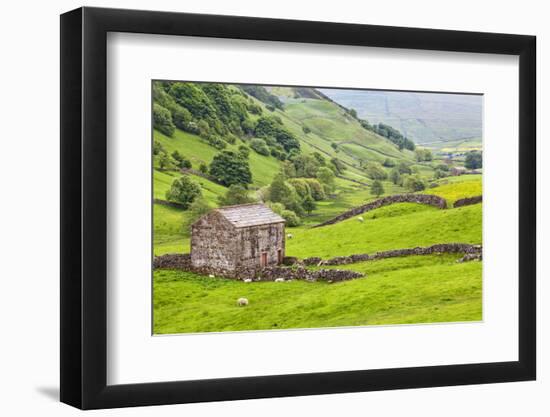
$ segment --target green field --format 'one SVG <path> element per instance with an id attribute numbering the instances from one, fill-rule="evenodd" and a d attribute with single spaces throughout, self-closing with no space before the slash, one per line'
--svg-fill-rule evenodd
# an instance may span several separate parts
<path id="1" fill-rule="evenodd" d="M 273 87 L 269 90 L 284 102 L 284 108 L 269 109 L 264 102 L 249 96 L 247 100 L 261 108 L 263 113 L 278 117 L 282 125 L 299 140 L 302 154 L 318 153 L 328 160 L 335 158 L 347 168 L 335 180 L 335 189 L 319 202 L 312 213 L 302 216 L 302 225 L 286 229 L 293 237 L 286 240 L 286 255 L 302 258 L 317 256 L 322 258 L 454 242 L 482 244 L 482 204 L 452 209 L 452 204 L 458 199 L 482 194 L 481 174 L 434 179 L 434 168 L 443 161 L 417 162 L 414 152 L 399 149 L 387 139 L 363 128 L 345 109 L 327 100 L 301 97 L 289 87 Z M 481 320 L 481 262 L 456 263 L 461 254 L 447 255 L 413 256 L 352 264 L 338 267 L 364 273 L 367 277 L 334 284 L 298 281 L 280 283 L 268 282 L 245 283 L 241 281 L 203 276 L 181 271 L 154 270 L 154 333 L 159 334 L 365 325 L 445 322 Z M 377 198 L 371 192 L 372 180 L 361 166 L 366 162 L 382 163 L 387 160 L 397 164 L 404 162 L 430 186 L 421 192 L 441 196 L 449 201 L 449 209 L 442 210 L 429 206 L 409 203 L 395 204 L 364 213 L 361 221 L 356 217 L 327 227 L 311 228 L 317 224 Z M 161 202 L 153 204 L 153 250 L 155 256 L 171 253 L 186 253 L 190 252 L 189 211 L 162 204 L 172 183 L 183 174 L 174 168 L 161 169 L 156 157 L 153 168 L 153 197 Z M 192 168 L 197 171 L 203 163 L 208 165 L 219 151 L 198 135 L 176 129 L 171 137 L 154 129 L 153 138 L 169 153 L 177 151 L 191 162 Z M 281 169 L 282 162 L 274 157 L 261 155 L 251 149 L 248 160 L 253 179 L 248 188 L 250 196 L 258 198 Z M 202 196 L 209 206 L 216 207 L 228 188 L 197 175 L 185 174 L 200 187 Z M 408 192 L 403 186 L 383 180 L 384 196 Z M 240 145 L 249 145 L 250 138 L 243 137 L 226 146 L 226 150 L 237 151 Z M 250 306 L 236 307 L 238 297 L 248 297 Z M 251 120 L 257 120 L 259 115 L 250 115 Z M 391 168 L 383 168 L 388 174 Z"/>
<path id="2" fill-rule="evenodd" d="M 251 330 L 268 330 L 293 328 L 448 322 L 478 321 L 482 319 L 482 297 L 481 262 L 456 263 L 457 256 L 443 255 L 396 258 L 355 264 L 352 268 L 366 274 L 365 278 L 334 284 L 295 281 L 280 283 L 269 282 L 249 283 L 227 279 L 205 277 L 186 272 L 162 270 L 155 271 L 154 288 L 154 334 Z M 235 301 L 241 297 L 248 297 L 250 304 L 246 308 L 238 307 Z"/>

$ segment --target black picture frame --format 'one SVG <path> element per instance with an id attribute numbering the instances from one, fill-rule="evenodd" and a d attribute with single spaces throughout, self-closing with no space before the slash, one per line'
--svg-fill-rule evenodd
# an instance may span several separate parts
<path id="1" fill-rule="evenodd" d="M 536 61 L 536 38 L 532 36 L 288 20 L 83 7 L 63 14 L 61 18 L 61 337 L 61 401 L 82 409 L 90 409 L 322 394 L 532 380 L 536 377 Z M 106 41 L 108 32 L 121 32 L 346 45 L 515 55 L 519 56 L 519 317 L 519 361 L 504 362 L 282 375 L 119 385 L 107 385 L 107 258 L 107 116 Z"/>

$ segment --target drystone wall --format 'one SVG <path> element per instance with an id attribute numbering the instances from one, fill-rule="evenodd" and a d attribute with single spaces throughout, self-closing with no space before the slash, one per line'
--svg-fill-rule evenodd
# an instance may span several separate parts
<path id="1" fill-rule="evenodd" d="M 478 196 L 470 197 L 457 200 L 454 204 L 453 207 L 458 207 L 470 205 L 477 204 L 482 202 L 482 194 Z"/>
<path id="2" fill-rule="evenodd" d="M 340 256 L 324 260 L 318 257 L 310 257 L 297 262 L 307 266 L 336 265 L 352 264 L 353 263 L 386 258 L 406 256 L 417 255 L 425 255 L 437 253 L 453 253 L 476 254 L 481 254 L 482 250 L 482 246 L 462 243 L 446 243 L 444 244 L 437 244 L 427 247 L 420 247 L 392 250 L 379 252 L 372 254 L 355 254 L 347 256 Z"/>
<path id="3" fill-rule="evenodd" d="M 237 271 L 235 276 L 239 279 L 250 279 L 254 281 L 274 281 L 278 279 L 289 280 L 296 280 L 338 282 L 363 277 L 364 275 L 355 271 L 331 269 L 309 270 L 301 266 L 296 268 L 292 268 L 281 266 L 271 266 L 259 270 L 255 269 L 242 269 Z M 196 268 L 191 265 L 191 258 L 189 254 L 165 254 L 154 258 L 153 267 L 156 269 L 167 269 L 180 270 L 205 274 L 210 271 L 205 271 L 201 268 Z M 217 276 L 224 276 L 221 273 Z"/>
<path id="4" fill-rule="evenodd" d="M 400 195 L 395 195 L 384 197 L 366 204 L 349 210 L 333 218 L 314 226 L 315 227 L 320 227 L 337 223 L 350 218 L 378 208 L 389 205 L 399 203 L 414 203 L 430 205 L 442 209 L 447 209 L 447 201 L 443 198 L 438 196 L 426 194 L 402 194 Z"/>

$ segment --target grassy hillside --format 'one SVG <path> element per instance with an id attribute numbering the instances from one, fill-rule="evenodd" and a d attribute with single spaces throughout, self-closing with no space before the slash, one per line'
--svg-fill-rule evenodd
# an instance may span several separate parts
<path id="1" fill-rule="evenodd" d="M 368 90 L 356 90 L 322 89 L 322 92 L 345 107 L 357 110 L 358 114 L 372 123 L 386 123 L 400 130 L 417 143 L 422 144 L 432 142 L 460 141 L 465 138 L 480 137 L 482 132 L 482 113 L 483 97 L 479 95 L 469 95 L 426 93 Z"/>
<path id="2" fill-rule="evenodd" d="M 402 205 L 395 205 L 381 208 L 368 213 L 364 222 L 359 222 L 355 217 L 337 224 L 313 229 L 297 228 L 293 230 L 293 238 L 287 241 L 287 255 L 300 257 L 317 256 L 324 258 L 361 253 L 373 253 L 377 251 L 420 246 L 427 246 L 438 243 L 453 242 L 460 242 L 476 244 L 481 243 L 481 205 L 468 206 L 455 209 L 441 210 L 434 208 L 426 208 L 406 207 L 400 216 L 388 215 L 388 211 L 393 212 Z"/>

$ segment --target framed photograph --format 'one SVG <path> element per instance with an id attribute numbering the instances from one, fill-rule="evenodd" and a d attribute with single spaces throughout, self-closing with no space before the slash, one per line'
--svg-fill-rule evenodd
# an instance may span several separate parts
<path id="1" fill-rule="evenodd" d="M 535 37 L 530 36 L 241 17 L 94 8 L 81 8 L 61 15 L 61 401 L 83 409 L 105 408 L 534 380 L 536 373 Z"/>

